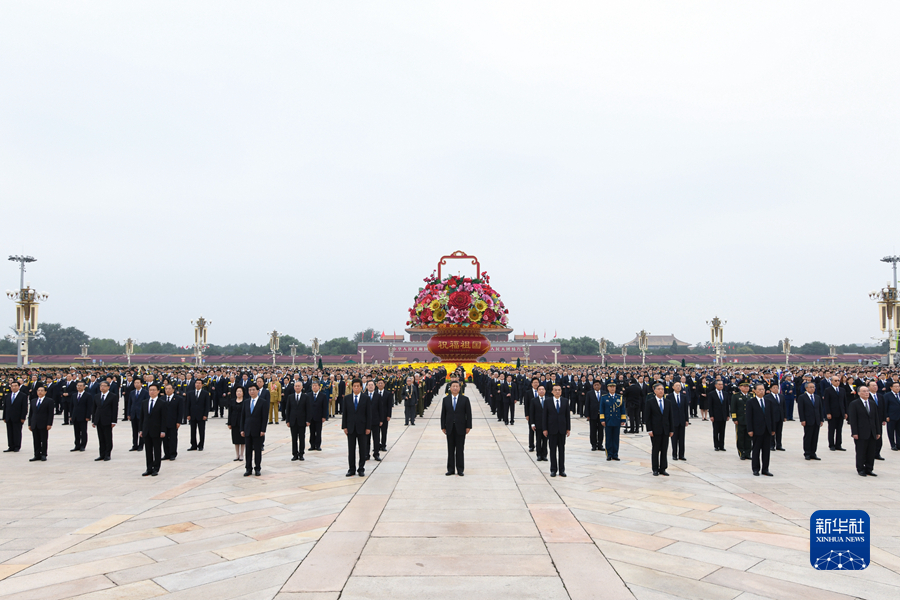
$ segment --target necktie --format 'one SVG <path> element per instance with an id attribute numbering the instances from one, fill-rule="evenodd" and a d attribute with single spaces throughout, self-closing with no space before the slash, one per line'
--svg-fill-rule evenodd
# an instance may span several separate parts
<path id="1" fill-rule="evenodd" d="M 870 406 L 867 400 L 865 403 L 865 404 L 867 412 L 868 413 L 870 414 Z"/>
<path id="2" fill-rule="evenodd" d="M 680 395 L 678 394 L 675 395 L 676 400 L 676 404 L 680 407 Z"/>
<path id="3" fill-rule="evenodd" d="M 37 400 L 36 407 L 39 408 L 41 404 L 42 400 L 43 399 L 39 398 Z"/>
<path id="4" fill-rule="evenodd" d="M 355 409 L 358 408 L 358 395 L 354 395 L 354 407 Z"/>
<path id="5" fill-rule="evenodd" d="M 457 401 L 457 397 L 454 396 L 452 400 L 453 408 L 454 412 L 456 409 Z"/>
<path id="6" fill-rule="evenodd" d="M 556 405 L 556 411 L 559 412 L 560 408 L 559 401 L 558 397 L 555 401 Z"/>
<path id="7" fill-rule="evenodd" d="M 664 411 L 663 399 L 661 398 L 659 398 L 659 405 L 661 413 L 665 412 Z"/>
<path id="8" fill-rule="evenodd" d="M 77 398 L 77 400 L 80 400 L 82 394 L 80 393 L 78 393 Z"/>
<path id="9" fill-rule="evenodd" d="M 151 399 L 148 413 L 152 413 L 155 401 L 155 399 Z"/>
<path id="10" fill-rule="evenodd" d="M 718 394 L 720 401 L 724 401 L 722 392 L 720 391 L 719 390 Z"/>
<path id="11" fill-rule="evenodd" d="M 251 400 L 251 413 L 253 412 L 255 405 L 256 399 L 254 398 L 252 399 Z"/>
<path id="12" fill-rule="evenodd" d="M 103 394 L 101 397 L 101 403 L 105 401 L 106 394 Z"/>
<path id="13" fill-rule="evenodd" d="M 14 403 L 17 393 L 13 393 L 11 397 L 11 403 Z"/>
<path id="14" fill-rule="evenodd" d="M 814 394 L 809 394 L 809 396 L 813 405 L 814 407 L 815 405 L 815 403 Z"/>
<path id="15" fill-rule="evenodd" d="M 764 399 L 762 398 L 760 398 L 760 404 L 763 411 L 764 413 L 765 411 L 765 406 Z"/>

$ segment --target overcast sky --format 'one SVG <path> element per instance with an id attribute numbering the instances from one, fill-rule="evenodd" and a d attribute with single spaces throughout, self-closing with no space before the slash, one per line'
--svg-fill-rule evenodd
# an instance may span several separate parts
<path id="1" fill-rule="evenodd" d="M 210 343 L 263 342 L 273 327 L 304 340 L 348 335 L 366 327 L 401 332 L 414 295 L 441 255 L 460 249 L 478 256 L 510 311 L 516 333 L 604 336 L 621 344 L 642 328 L 697 343 L 710 337 L 705 322 L 716 315 L 728 321 L 725 338 L 773 344 L 780 338 L 835 343 L 868 342 L 879 334 L 874 303 L 866 295 L 892 278 L 881 257 L 898 252 L 897 211 L 900 182 L 900 77 L 898 73 L 900 4 L 893 2 L 551 2 L 240 3 L 216 2 L 3 2 L 0 6 L 0 253 L 34 255 L 26 280 L 50 294 L 40 320 L 78 326 L 93 336 L 192 343 L 191 319 L 211 319 Z M 19 286 L 16 264 L 2 261 L 3 289 Z"/>

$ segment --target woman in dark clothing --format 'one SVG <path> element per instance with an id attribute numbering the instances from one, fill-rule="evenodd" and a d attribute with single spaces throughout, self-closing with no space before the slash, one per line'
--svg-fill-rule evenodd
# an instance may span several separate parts
<path id="1" fill-rule="evenodd" d="M 239 387 L 235 387 L 234 396 L 230 402 L 227 423 L 228 427 L 231 431 L 232 441 L 235 447 L 236 455 L 235 461 L 244 461 L 244 455 L 245 441 L 241 434 L 243 427 L 243 388 Z"/>

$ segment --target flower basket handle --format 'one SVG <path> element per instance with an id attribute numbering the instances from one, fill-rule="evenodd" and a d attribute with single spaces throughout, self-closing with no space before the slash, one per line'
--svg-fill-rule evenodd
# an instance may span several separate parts
<path id="1" fill-rule="evenodd" d="M 471 259 L 471 264 L 476 266 L 477 273 L 476 278 L 481 279 L 480 263 L 474 255 L 469 255 L 462 251 L 456 251 L 448 255 L 442 256 L 437 267 L 437 277 L 440 282 L 441 278 L 441 267 L 446 264 L 446 259 Z"/>

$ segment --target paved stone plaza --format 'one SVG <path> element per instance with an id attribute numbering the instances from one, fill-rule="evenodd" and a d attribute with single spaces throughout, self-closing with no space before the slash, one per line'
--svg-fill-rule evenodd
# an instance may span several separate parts
<path id="1" fill-rule="evenodd" d="M 900 456 L 886 449 L 887 462 L 876 462 L 877 479 L 857 477 L 851 452 L 833 453 L 820 441 L 821 463 L 802 460 L 800 423 L 785 424 L 785 452 L 772 452 L 774 478 L 752 477 L 749 462 L 738 461 L 729 424 L 727 454 L 712 451 L 710 424 L 696 419 L 687 431 L 687 462 L 669 463 L 670 478 L 650 476 L 648 436 L 624 436 L 618 464 L 589 449 L 586 420 L 575 419 L 567 453 L 567 478 L 549 478 L 549 463 L 537 463 L 527 449 L 527 432 L 523 416 L 510 428 L 493 419 L 473 387 L 469 386 L 475 426 L 467 441 L 465 478 L 444 476 L 446 452 L 435 403 L 415 427 L 403 427 L 403 417 L 393 419 L 383 463 L 367 462 L 367 477 L 346 478 L 346 443 L 337 419 L 325 425 L 322 452 L 307 453 L 305 462 L 290 462 L 290 435 L 285 425 L 270 426 L 262 477 L 243 477 L 244 465 L 235 461 L 225 420 L 210 420 L 205 452 L 187 452 L 189 431 L 182 427 L 178 461 L 163 463 L 159 477 L 142 477 L 144 453 L 130 452 L 130 425 L 117 426 L 112 462 L 94 463 L 97 442 L 93 429 L 87 453 L 71 453 L 72 429 L 58 424 L 51 431 L 48 463 L 29 463 L 31 438 L 26 436 L 21 453 L 0 455 L 3 476 L 0 494 L 0 599 L 98 598 L 333 599 L 390 599 L 463 598 L 467 600 L 597 598 L 783 599 L 894 598 L 900 591 Z M 872 566 L 860 572 L 816 572 L 808 562 L 808 519 L 815 509 L 866 509 L 873 522 Z"/>

